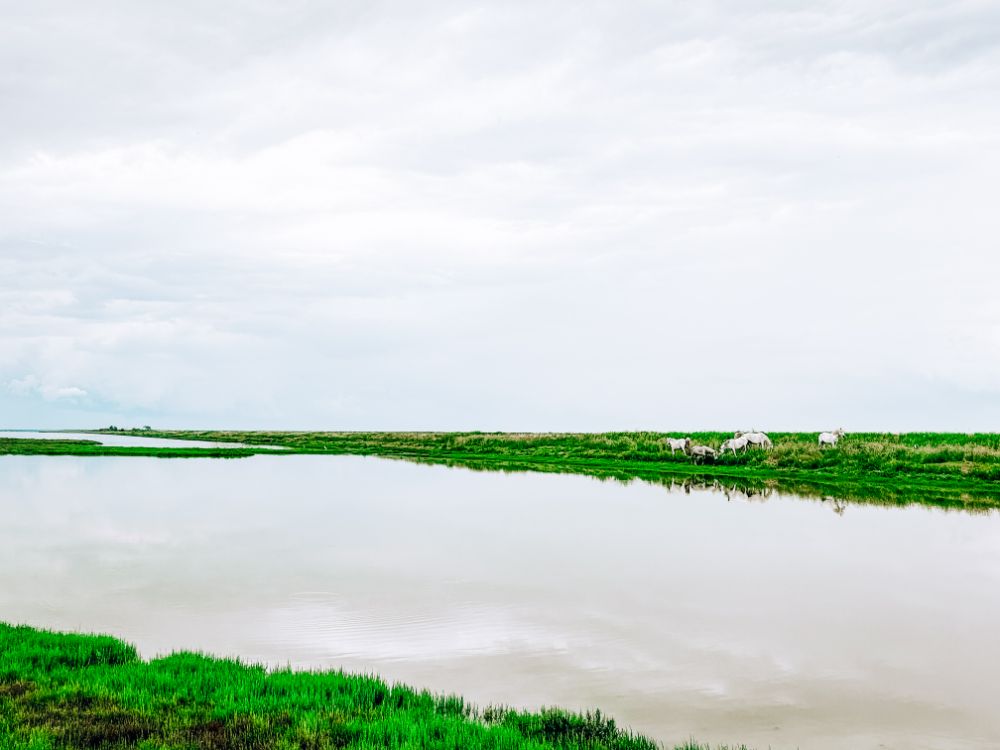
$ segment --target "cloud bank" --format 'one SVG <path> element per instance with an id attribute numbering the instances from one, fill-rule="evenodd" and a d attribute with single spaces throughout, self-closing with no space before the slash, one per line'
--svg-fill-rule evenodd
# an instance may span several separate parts
<path id="1" fill-rule="evenodd" d="M 108 422 L 185 426 L 442 429 L 691 429 L 700 427 L 997 429 L 1000 419 L 1000 264 L 996 177 L 1000 172 L 1000 8 L 991 2 L 631 3 L 461 3 L 438 0 L 426 3 L 97 3 L 41 2 L 6 8 L 0 40 L 0 426 L 86 426 Z"/>

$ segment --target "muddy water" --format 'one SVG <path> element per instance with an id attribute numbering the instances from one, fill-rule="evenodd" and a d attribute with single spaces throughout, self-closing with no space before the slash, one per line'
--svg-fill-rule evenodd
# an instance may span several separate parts
<path id="1" fill-rule="evenodd" d="M 270 663 L 364 671 L 489 703 L 597 708 L 668 744 L 693 736 L 705 742 L 743 742 L 763 748 L 1000 748 L 1000 711 L 996 711 L 1000 665 L 1000 514 L 973 515 L 922 508 L 847 507 L 839 514 L 830 503 L 778 496 L 759 503 L 700 489 L 687 494 L 640 483 L 625 485 L 574 476 L 484 473 L 355 457 L 261 456 L 236 461 L 0 456 L 0 620 L 63 629 L 109 632 L 136 643 L 146 655 L 191 648 Z"/>

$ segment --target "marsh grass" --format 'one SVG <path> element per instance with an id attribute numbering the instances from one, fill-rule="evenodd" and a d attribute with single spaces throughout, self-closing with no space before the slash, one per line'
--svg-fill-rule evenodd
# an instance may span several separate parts
<path id="1" fill-rule="evenodd" d="M 0 438 L 0 455 L 99 456 L 137 456 L 167 458 L 240 458 L 255 455 L 260 452 L 249 448 L 197 447 L 106 446 L 96 441 L 17 438 Z"/>
<path id="2" fill-rule="evenodd" d="M 420 748 L 505 749 L 654 750 L 659 744 L 623 729 L 598 711 L 578 715 L 557 709 L 529 712 L 500 707 L 478 709 L 457 696 L 443 696 L 387 683 L 375 677 L 334 672 L 270 671 L 262 667 L 185 652 L 144 662 L 132 646 L 106 636 L 60 634 L 0 624 L 0 750 L 44 750 L 50 748 L 211 748 L 241 750 L 272 748 Z M 682 748 L 702 748 L 689 742 Z"/>
<path id="3" fill-rule="evenodd" d="M 663 439 L 690 436 L 694 442 L 717 447 L 733 433 L 707 432 L 681 433 L 637 432 L 590 433 L 272 432 L 115 430 L 124 434 L 242 444 L 239 448 L 218 447 L 190 448 L 115 447 L 82 441 L 0 439 L 0 452 L 57 455 L 191 457 L 243 457 L 284 448 L 281 454 L 341 454 L 377 456 L 489 470 L 518 470 L 575 473 L 605 478 L 638 479 L 663 483 L 680 479 L 727 482 L 767 482 L 773 489 L 815 496 L 893 504 L 917 503 L 950 508 L 983 509 L 1000 508 L 1000 434 L 928 433 L 850 433 L 834 448 L 818 448 L 818 433 L 770 432 L 775 448 L 720 456 L 715 462 L 696 464 L 682 453 L 672 454 Z"/>
<path id="4" fill-rule="evenodd" d="M 693 442 L 717 447 L 733 433 L 709 432 L 680 433 L 642 432 L 582 433 L 312 432 L 144 431 L 135 434 L 287 448 L 287 453 L 312 453 L 369 455 L 487 469 L 567 472 L 625 479 L 636 478 L 659 482 L 681 478 L 742 482 L 768 482 L 776 489 L 820 497 L 831 496 L 854 501 L 869 498 L 888 504 L 921 503 L 945 507 L 978 509 L 1000 507 L 1000 434 L 930 433 L 849 433 L 836 448 L 818 448 L 818 433 L 771 432 L 773 450 L 751 449 L 735 456 L 726 453 L 713 463 L 696 465 L 682 453 L 671 454 L 663 439 L 690 436 Z"/>

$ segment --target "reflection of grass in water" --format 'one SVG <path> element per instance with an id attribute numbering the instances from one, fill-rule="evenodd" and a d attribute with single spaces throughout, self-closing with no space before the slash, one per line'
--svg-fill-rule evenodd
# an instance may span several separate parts
<path id="1" fill-rule="evenodd" d="M 793 476 L 771 477 L 750 476 L 710 466 L 693 467 L 690 471 L 667 469 L 657 471 L 631 466 L 608 467 L 582 464 L 462 459 L 441 459 L 394 457 L 414 463 L 444 465 L 476 471 L 567 473 L 620 482 L 626 484 L 637 480 L 663 486 L 673 491 L 714 490 L 734 499 L 766 500 L 776 493 L 829 502 L 837 509 L 843 503 L 896 507 L 910 505 L 920 505 L 987 515 L 998 508 L 998 492 L 988 491 L 981 494 L 934 484 L 903 484 L 899 482 L 852 482 L 831 478 L 825 481 L 820 477 L 798 479 Z"/>
<path id="2" fill-rule="evenodd" d="M 456 458 L 562 460 L 689 466 L 692 461 L 681 453 L 672 454 L 663 441 L 665 437 L 684 437 L 682 433 L 447 433 L 303 432 L 139 431 L 133 434 L 285 446 L 299 452 L 352 453 L 376 455 L 403 455 Z M 816 433 L 770 433 L 775 445 L 771 451 L 754 450 L 735 456 L 727 453 L 714 465 L 747 471 L 811 471 L 846 477 L 896 478 L 918 475 L 935 480 L 948 479 L 1000 481 L 1000 434 L 909 433 L 900 436 L 881 433 L 847 434 L 837 448 L 819 449 Z M 705 432 L 689 434 L 693 442 L 717 447 L 730 433 Z"/>
<path id="3" fill-rule="evenodd" d="M 628 483 L 638 480 L 679 491 L 714 490 L 731 497 L 749 500 L 765 500 L 777 493 L 824 501 L 887 506 L 902 506 L 914 504 L 988 514 L 1000 506 L 1000 488 L 990 486 L 984 491 L 979 487 L 972 491 L 964 487 L 952 487 L 946 482 L 909 482 L 881 480 L 876 477 L 867 481 L 813 473 L 785 472 L 780 475 L 752 472 L 722 464 L 681 464 L 677 462 L 662 466 L 639 463 L 595 461 L 554 460 L 476 457 L 418 457 L 390 454 L 385 457 L 421 464 L 440 465 L 486 472 L 521 473 L 528 472 L 573 474 Z"/>
<path id="4" fill-rule="evenodd" d="M 326 672 L 268 671 L 261 667 L 186 653 L 146 662 L 139 659 L 133 647 L 106 636 L 58 634 L 0 624 L 0 748 L 34 750 L 53 748 L 206 748 L 250 750 L 272 748 L 485 748 L 654 750 L 658 744 L 627 732 L 598 712 L 580 715 L 554 709 L 530 712 L 501 708 L 477 709 L 456 696 L 438 696 L 399 685 L 389 685 L 375 677 Z M 680 748 L 705 750 L 689 742 Z"/>
<path id="5" fill-rule="evenodd" d="M 168 457 L 238 457 L 266 451 L 251 446 L 285 447 L 284 455 L 303 453 L 369 455 L 410 459 L 480 468 L 580 473 L 603 478 L 642 479 L 661 483 L 677 477 L 766 486 L 810 497 L 834 497 L 851 501 L 893 505 L 914 503 L 971 510 L 1000 507 L 1000 434 L 911 433 L 900 435 L 877 433 L 847 434 L 836 448 L 819 449 L 816 433 L 770 433 L 775 445 L 771 451 L 753 450 L 738 455 L 726 454 L 713 463 L 696 465 L 681 452 L 671 453 L 663 438 L 682 434 L 645 432 L 592 434 L 288 432 L 170 431 L 143 430 L 126 433 L 143 436 L 243 443 L 244 448 L 118 448 L 68 441 L 42 446 L 41 441 L 0 439 L 0 452 L 69 453 L 84 455 L 142 455 Z M 717 447 L 730 433 L 704 432 L 690 434 L 693 442 Z"/>

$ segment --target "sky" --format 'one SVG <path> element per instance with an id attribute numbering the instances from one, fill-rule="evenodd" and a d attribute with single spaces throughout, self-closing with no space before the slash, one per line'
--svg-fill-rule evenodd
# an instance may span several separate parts
<path id="1" fill-rule="evenodd" d="M 0 428 L 123 425 L 292 429 L 673 430 L 713 429 L 1000 430 L 1000 4 L 993 1 L 847 0 L 842 2 L 346 1 L 0 2 Z"/>

